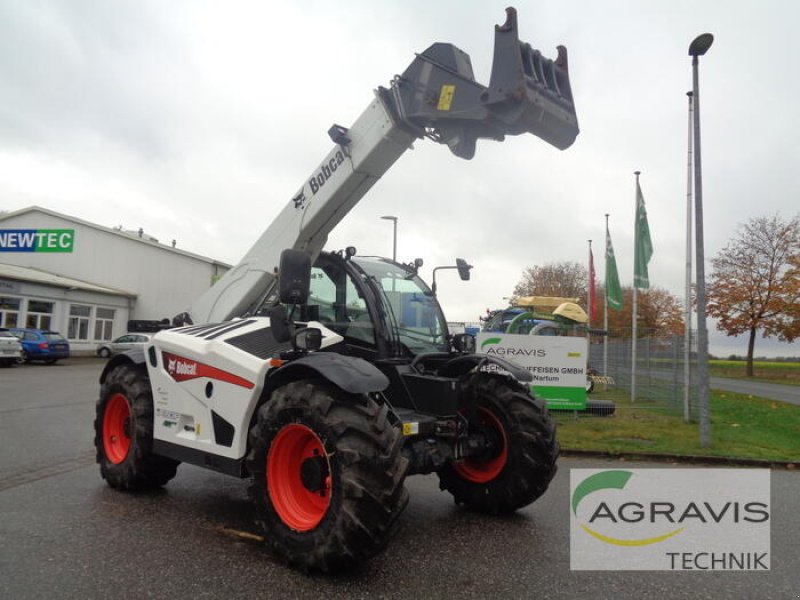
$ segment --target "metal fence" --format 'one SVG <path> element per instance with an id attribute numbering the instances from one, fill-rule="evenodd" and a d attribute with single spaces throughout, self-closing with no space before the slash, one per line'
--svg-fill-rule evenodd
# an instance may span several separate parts
<path id="1" fill-rule="evenodd" d="M 685 337 L 681 335 L 662 337 L 646 337 L 638 339 L 636 351 L 636 368 L 634 373 L 632 339 L 592 337 L 589 353 L 589 363 L 604 379 L 605 383 L 596 383 L 593 395 L 601 399 L 603 393 L 613 389 L 624 391 L 631 408 L 642 407 L 657 407 L 678 415 L 684 415 L 685 405 L 688 405 L 688 417 L 696 421 L 698 414 L 698 381 L 696 369 L 696 340 L 693 332 L 691 339 L 688 365 L 689 369 L 688 387 L 686 381 Z M 635 397 L 631 396 L 635 375 Z"/>

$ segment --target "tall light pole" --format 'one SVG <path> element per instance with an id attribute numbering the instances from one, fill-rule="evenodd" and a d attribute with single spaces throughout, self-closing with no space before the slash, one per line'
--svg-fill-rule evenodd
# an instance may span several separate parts
<path id="1" fill-rule="evenodd" d="M 706 322 L 706 306 L 703 219 L 701 157 L 700 130 L 700 110 L 699 77 L 698 73 L 699 57 L 705 54 L 713 43 L 713 34 L 705 33 L 696 37 L 689 46 L 688 54 L 692 56 L 693 86 L 692 95 L 694 114 L 694 170 L 696 261 L 697 338 L 700 420 L 700 442 L 703 447 L 710 445 L 711 439 L 708 356 L 708 336 Z"/>
<path id="2" fill-rule="evenodd" d="M 685 295 L 684 318 L 685 322 L 684 339 L 684 421 L 688 423 L 691 419 L 690 394 L 691 369 L 690 362 L 691 334 L 692 317 L 691 308 L 692 240 L 692 202 L 693 198 L 692 189 L 692 142 L 693 126 L 692 122 L 693 114 L 692 100 L 693 92 L 689 90 L 687 94 L 688 100 L 688 121 L 687 184 L 686 215 L 686 225 L 685 280 Z"/>
<path id="3" fill-rule="evenodd" d="M 386 215 L 388 216 L 382 216 L 381 219 L 393 221 L 393 251 L 392 258 L 395 262 L 397 259 L 397 221 L 399 219 L 395 216 Z"/>

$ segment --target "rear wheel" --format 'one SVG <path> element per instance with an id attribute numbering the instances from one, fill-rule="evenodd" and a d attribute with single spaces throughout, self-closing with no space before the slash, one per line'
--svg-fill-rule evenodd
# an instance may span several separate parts
<path id="1" fill-rule="evenodd" d="M 29 356 L 27 352 L 23 349 L 20 354 L 20 358 L 17 358 L 17 363 L 19 364 L 23 364 L 29 362 Z"/>
<path id="2" fill-rule="evenodd" d="M 559 452 L 559 446 L 555 436 L 555 424 L 549 417 L 542 400 L 534 398 L 520 387 L 499 378 L 476 375 L 466 382 L 465 393 L 473 394 L 477 408 L 470 416 L 470 432 L 483 432 L 487 439 L 493 440 L 494 451 L 490 456 L 470 458 L 448 464 L 439 472 L 440 488 L 451 493 L 456 503 L 479 511 L 500 514 L 512 512 L 533 502 L 545 492 L 557 469 L 556 462 Z"/>
<path id="3" fill-rule="evenodd" d="M 250 450 L 247 465 L 253 477 L 252 494 L 259 524 L 269 545 L 292 565 L 308 570 L 333 571 L 350 568 L 378 553 L 386 544 L 396 529 L 398 517 L 407 504 L 408 494 L 403 484 L 409 463 L 401 456 L 402 438 L 399 429 L 389 422 L 387 406 L 379 405 L 366 396 L 348 394 L 325 382 L 308 380 L 291 383 L 275 391 L 269 401 L 259 409 L 256 422 L 250 433 Z"/>
<path id="4" fill-rule="evenodd" d="M 102 476 L 111 487 L 133 491 L 151 489 L 162 486 L 175 476 L 179 462 L 153 454 L 153 403 L 149 380 L 143 366 L 122 365 L 113 369 L 104 381 L 96 408 L 95 431 L 95 446 Z"/>
<path id="5" fill-rule="evenodd" d="M 108 358 L 111 354 L 109 349 L 105 347 L 104 347 L 98 350 L 98 356 L 102 358 Z"/>

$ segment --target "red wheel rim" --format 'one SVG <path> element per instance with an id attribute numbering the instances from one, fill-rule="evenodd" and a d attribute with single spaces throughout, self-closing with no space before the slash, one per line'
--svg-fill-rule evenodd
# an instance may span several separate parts
<path id="1" fill-rule="evenodd" d="M 118 464 L 125 460 L 131 445 L 130 431 L 131 427 L 131 411 L 129 403 L 125 395 L 118 393 L 110 398 L 105 409 L 103 421 L 103 443 L 106 456 L 111 463 Z"/>
<path id="2" fill-rule="evenodd" d="M 505 466 L 508 456 L 508 445 L 505 430 L 502 424 L 492 412 L 484 408 L 479 408 L 477 422 L 473 424 L 479 427 L 492 429 L 496 432 L 501 444 L 501 449 L 497 456 L 487 460 L 473 458 L 469 458 L 453 463 L 454 470 L 466 480 L 476 483 L 486 483 L 498 476 Z"/>
<path id="3" fill-rule="evenodd" d="M 272 442 L 267 458 L 267 488 L 272 504 L 278 515 L 287 526 L 297 531 L 308 531 L 314 529 L 324 518 L 330 502 L 331 478 L 328 469 L 320 488 L 315 491 L 309 490 L 303 482 L 301 474 L 303 463 L 309 459 L 324 459 L 327 466 L 328 458 L 321 440 L 310 428 L 299 424 L 291 424 L 282 428 Z"/>

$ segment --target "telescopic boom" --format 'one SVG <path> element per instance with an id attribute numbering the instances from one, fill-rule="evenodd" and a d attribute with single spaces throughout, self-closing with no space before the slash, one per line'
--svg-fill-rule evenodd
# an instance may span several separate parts
<path id="1" fill-rule="evenodd" d="M 328 235 L 375 183 L 418 138 L 427 138 L 447 145 L 456 156 L 467 159 L 474 157 L 477 138 L 502 141 L 506 135 L 534 134 L 562 151 L 573 143 L 579 131 L 569 78 L 566 47 L 558 46 L 556 61 L 548 59 L 530 45 L 519 40 L 516 9 L 507 8 L 505 24 L 495 27 L 495 47 L 489 87 L 475 82 L 469 56 L 452 44 L 436 43 L 417 56 L 404 73 L 393 80 L 388 88 L 379 87 L 372 102 L 349 129 L 334 125 L 329 131 L 334 147 L 239 263 L 197 300 L 188 313 L 176 317 L 175 324 L 218 322 L 253 313 L 274 288 L 280 252 L 287 248 L 306 251 L 314 260 L 325 245 Z"/>

